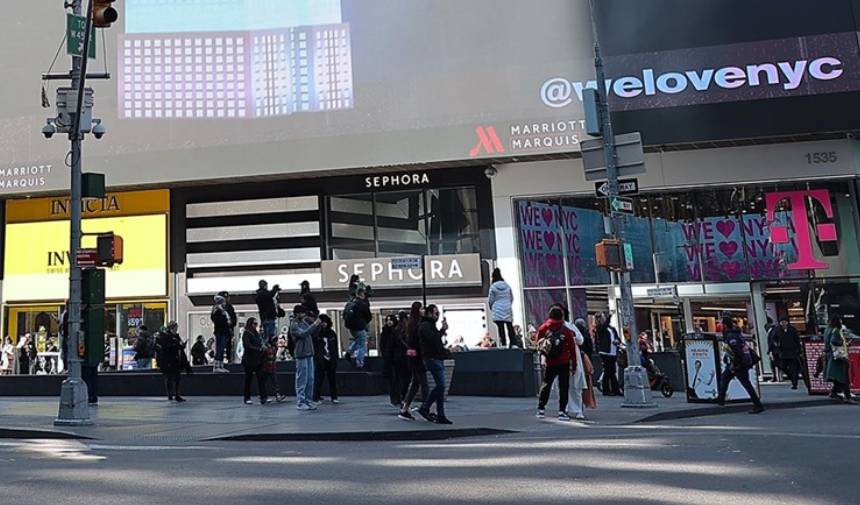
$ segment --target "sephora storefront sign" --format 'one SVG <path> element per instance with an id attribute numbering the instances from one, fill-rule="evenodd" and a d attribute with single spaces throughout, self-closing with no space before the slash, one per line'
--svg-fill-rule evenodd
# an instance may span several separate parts
<path id="1" fill-rule="evenodd" d="M 420 268 L 397 268 L 398 258 L 371 258 L 371 259 L 323 261 L 321 265 L 323 289 L 345 289 L 348 285 L 350 277 L 354 274 L 359 275 L 362 281 L 377 289 L 384 288 L 420 287 L 422 282 L 422 272 Z M 424 260 L 428 286 L 436 287 L 447 286 L 474 286 L 482 284 L 480 256 L 476 254 L 462 254 L 460 255 L 442 255 L 426 256 Z"/>

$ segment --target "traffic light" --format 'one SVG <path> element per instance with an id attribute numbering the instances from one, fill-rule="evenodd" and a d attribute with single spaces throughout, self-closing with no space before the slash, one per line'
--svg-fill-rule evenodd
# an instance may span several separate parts
<path id="1" fill-rule="evenodd" d="M 93 26 L 100 28 L 109 28 L 113 22 L 118 21 L 118 11 L 111 4 L 116 0 L 93 0 Z"/>
<path id="2" fill-rule="evenodd" d="M 85 366 L 96 366 L 104 360 L 104 353 L 105 314 L 104 310 L 105 296 L 105 271 L 97 268 L 82 269 L 81 326 L 81 337 L 79 341 L 79 354 Z"/>
<path id="3" fill-rule="evenodd" d="M 620 272 L 624 270 L 624 256 L 621 242 L 615 239 L 604 239 L 599 242 L 595 246 L 597 266 L 613 271 Z"/>
<path id="4" fill-rule="evenodd" d="M 97 242 L 98 264 L 104 266 L 111 267 L 115 264 L 121 264 L 123 261 L 123 241 L 121 237 L 112 233 L 97 236 Z"/>

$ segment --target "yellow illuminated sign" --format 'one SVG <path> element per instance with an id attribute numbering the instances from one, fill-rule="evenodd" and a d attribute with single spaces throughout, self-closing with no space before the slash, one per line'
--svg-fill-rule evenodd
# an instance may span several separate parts
<path id="1" fill-rule="evenodd" d="M 107 193 L 104 199 L 82 199 L 82 213 L 84 218 L 97 218 L 121 216 L 155 214 L 169 211 L 169 190 L 148 190 L 117 193 Z M 10 200 L 6 202 L 6 219 L 7 223 L 55 220 L 65 220 L 69 219 L 70 203 L 68 196 L 45 198 Z"/>
<path id="2" fill-rule="evenodd" d="M 2 285 L 4 301 L 62 300 L 68 297 L 69 245 L 69 221 L 56 221 L 7 224 L 5 242 L 5 277 Z M 106 297 L 111 298 L 126 298 L 167 296 L 167 254 L 166 249 L 167 215 L 157 215 L 114 217 L 82 220 L 83 233 L 113 232 L 124 239 L 124 262 L 108 270 L 106 277 Z M 95 247 L 96 237 L 90 236 L 83 239 L 83 247 Z"/>

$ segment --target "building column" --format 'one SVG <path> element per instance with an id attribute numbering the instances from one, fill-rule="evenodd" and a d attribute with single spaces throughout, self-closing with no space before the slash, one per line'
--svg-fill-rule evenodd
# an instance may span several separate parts
<path id="1" fill-rule="evenodd" d="M 685 332 L 689 334 L 695 332 L 691 302 L 691 297 L 683 297 L 682 300 L 682 304 L 683 316 L 685 327 Z"/>
<path id="2" fill-rule="evenodd" d="M 750 326 L 755 328 L 756 340 L 756 344 L 760 356 L 764 357 L 767 352 L 767 331 L 766 327 L 767 319 L 766 307 L 764 302 L 763 287 L 763 283 L 751 283 L 751 300 L 753 320 Z M 767 359 L 762 359 L 761 365 L 763 371 L 772 373 L 771 360 Z"/>

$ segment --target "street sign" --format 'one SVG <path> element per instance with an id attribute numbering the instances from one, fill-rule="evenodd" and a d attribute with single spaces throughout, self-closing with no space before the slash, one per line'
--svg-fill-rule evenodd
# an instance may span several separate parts
<path id="1" fill-rule="evenodd" d="M 619 196 L 609 197 L 609 205 L 611 212 L 616 213 L 622 213 L 633 214 L 634 211 L 634 207 L 632 199 Z"/>
<path id="2" fill-rule="evenodd" d="M 421 260 L 423 259 L 419 256 L 412 256 L 408 257 L 404 257 L 392 258 L 390 261 L 391 268 L 396 270 L 400 270 L 421 269 L 422 267 Z"/>
<path id="3" fill-rule="evenodd" d="M 623 245 L 624 251 L 625 271 L 632 271 L 634 268 L 634 262 L 632 244 L 625 242 Z"/>
<path id="4" fill-rule="evenodd" d="M 72 14 L 67 14 L 67 31 L 66 35 L 67 45 L 67 54 L 74 56 L 83 56 L 83 51 L 84 38 L 86 27 L 86 17 L 82 16 L 76 16 Z M 88 58 L 92 59 L 96 59 L 96 41 L 95 28 L 93 28 L 90 35 L 89 42 Z"/>
<path id="5" fill-rule="evenodd" d="M 615 136 L 618 177 L 627 177 L 643 173 L 646 171 L 641 135 L 639 131 Z M 585 140 L 581 141 L 581 151 L 584 170 L 587 181 L 597 181 L 607 179 L 603 140 L 603 138 Z"/>
<path id="6" fill-rule="evenodd" d="M 620 195 L 632 194 L 636 194 L 639 192 L 638 179 L 626 179 L 622 180 L 619 180 L 618 186 Z M 596 195 L 599 197 L 609 197 L 609 185 L 608 181 L 603 181 L 601 182 L 595 182 L 594 186 Z"/>
<path id="7" fill-rule="evenodd" d="M 84 267 L 99 266 L 99 257 L 97 248 L 82 248 L 78 250 L 76 255 L 77 263 L 79 267 Z"/>
<path id="8" fill-rule="evenodd" d="M 678 296 L 677 289 L 674 285 L 673 287 L 649 288 L 646 291 L 646 296 L 650 298 L 675 298 Z"/>

